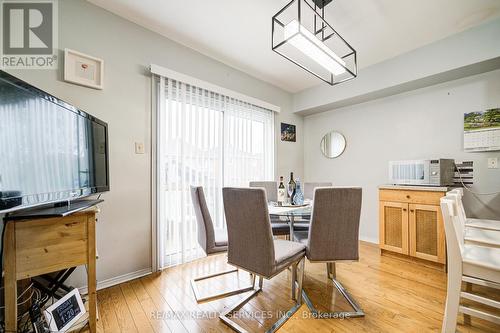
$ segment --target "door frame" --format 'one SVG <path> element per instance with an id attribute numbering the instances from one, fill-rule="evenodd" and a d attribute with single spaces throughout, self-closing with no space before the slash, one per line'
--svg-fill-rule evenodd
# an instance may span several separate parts
<path id="1" fill-rule="evenodd" d="M 158 141 L 159 126 L 158 117 L 160 98 L 157 87 L 160 83 L 160 77 L 152 74 L 151 79 L 151 101 L 150 120 L 151 136 L 150 147 L 151 161 L 150 159 L 151 167 L 150 173 L 151 187 L 151 267 L 153 273 L 160 271 L 159 263 L 160 263 L 159 257 L 160 253 L 159 244 L 159 222 L 157 208 L 158 180 L 159 178 L 157 164 L 158 150 L 159 148 L 157 143 Z"/>

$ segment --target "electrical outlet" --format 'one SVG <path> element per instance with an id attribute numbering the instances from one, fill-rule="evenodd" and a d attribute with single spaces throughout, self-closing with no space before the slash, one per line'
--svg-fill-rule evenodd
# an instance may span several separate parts
<path id="1" fill-rule="evenodd" d="M 491 169 L 498 169 L 498 158 L 488 158 L 488 168 Z"/>
<path id="2" fill-rule="evenodd" d="M 143 154 L 145 153 L 144 144 L 139 142 L 136 142 L 135 145 L 135 153 L 138 154 Z"/>

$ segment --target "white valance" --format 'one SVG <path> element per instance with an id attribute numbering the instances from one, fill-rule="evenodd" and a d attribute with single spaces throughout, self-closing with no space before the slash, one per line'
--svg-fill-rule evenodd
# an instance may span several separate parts
<path id="1" fill-rule="evenodd" d="M 248 103 L 276 112 L 280 112 L 280 107 L 272 104 L 250 96 L 236 92 L 226 88 L 221 87 L 217 85 L 174 71 L 155 64 L 151 64 L 149 68 L 152 74 L 179 81 L 188 84 L 232 98 Z"/>

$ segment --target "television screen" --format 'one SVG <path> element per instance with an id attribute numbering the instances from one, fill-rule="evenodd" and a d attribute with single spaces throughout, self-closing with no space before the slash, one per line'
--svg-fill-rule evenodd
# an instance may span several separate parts
<path id="1" fill-rule="evenodd" d="M 109 190 L 108 159 L 108 135 L 106 123 L 16 78 L 0 70 L 0 213 L 46 204 L 70 200 Z"/>

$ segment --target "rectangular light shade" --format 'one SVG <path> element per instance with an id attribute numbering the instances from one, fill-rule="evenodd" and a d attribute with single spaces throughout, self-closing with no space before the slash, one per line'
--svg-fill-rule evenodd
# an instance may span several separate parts
<path id="1" fill-rule="evenodd" d="M 339 64 L 341 64 L 345 67 L 346 63 L 312 33 L 308 29 L 303 26 L 296 20 L 293 20 L 284 26 L 284 38 L 292 45 L 304 54 L 316 62 L 331 73 L 335 75 L 339 75 L 345 73 L 346 69 Z"/>

